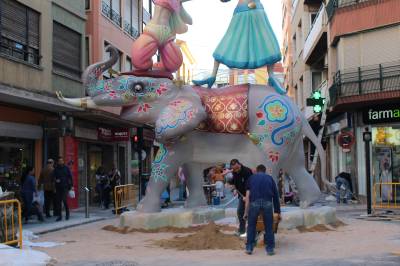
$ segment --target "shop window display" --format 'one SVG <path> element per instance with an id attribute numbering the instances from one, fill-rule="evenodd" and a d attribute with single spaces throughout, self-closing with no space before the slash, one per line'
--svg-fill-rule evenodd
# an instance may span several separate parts
<path id="1" fill-rule="evenodd" d="M 12 191 L 18 193 L 20 188 L 21 176 L 24 168 L 28 165 L 33 165 L 34 159 L 34 142 L 30 140 L 26 140 L 13 138 L 0 137 L 0 185 L 4 191 L 5 190 Z"/>
<path id="2" fill-rule="evenodd" d="M 373 172 L 373 183 L 375 188 L 377 189 L 376 194 L 377 200 L 381 200 L 385 202 L 394 202 L 394 195 L 400 195 L 400 186 L 397 186 L 397 190 L 395 194 L 395 185 L 390 183 L 400 183 L 400 128 L 384 127 L 372 127 L 372 134 L 373 138 L 372 140 L 373 150 L 372 154 Z M 383 186 L 375 185 L 383 182 Z"/>

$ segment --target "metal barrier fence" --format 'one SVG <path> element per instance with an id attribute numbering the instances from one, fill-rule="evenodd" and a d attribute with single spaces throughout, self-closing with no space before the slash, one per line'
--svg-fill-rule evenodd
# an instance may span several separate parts
<path id="1" fill-rule="evenodd" d="M 373 196 L 372 205 L 373 209 L 399 209 L 400 207 L 400 202 L 398 202 L 397 195 L 399 195 L 400 191 L 400 183 L 386 182 L 388 183 L 378 183 L 374 184 L 373 191 Z"/>
<path id="2" fill-rule="evenodd" d="M 115 213 L 118 214 L 120 213 L 119 210 L 122 210 L 128 207 L 130 207 L 135 206 L 136 202 L 136 192 L 137 190 L 135 185 L 131 184 L 126 184 L 128 185 L 124 185 L 116 186 L 114 189 L 114 195 Z"/>
<path id="3" fill-rule="evenodd" d="M 21 203 L 17 200 L 4 200 L 0 202 L 0 243 L 10 245 L 18 244 L 21 249 L 22 247 L 22 226 L 21 207 Z M 17 238 L 16 223 L 18 221 L 18 226 L 19 232 Z M 17 209 L 17 217 L 15 217 L 15 209 Z"/>

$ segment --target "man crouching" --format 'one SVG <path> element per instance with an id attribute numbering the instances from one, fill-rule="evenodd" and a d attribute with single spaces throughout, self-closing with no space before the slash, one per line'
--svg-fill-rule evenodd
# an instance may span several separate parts
<path id="1" fill-rule="evenodd" d="M 272 177 L 266 174 L 266 167 L 263 165 L 258 165 L 256 171 L 258 172 L 250 177 L 247 183 L 244 219 L 248 219 L 247 236 L 246 253 L 250 255 L 253 251 L 255 245 L 256 227 L 258 217 L 261 211 L 263 219 L 265 231 L 264 238 L 264 243 L 266 246 L 266 251 L 268 255 L 274 255 L 275 242 L 273 230 L 273 212 L 277 213 L 280 220 L 280 206 L 279 197 L 276 184 Z"/>

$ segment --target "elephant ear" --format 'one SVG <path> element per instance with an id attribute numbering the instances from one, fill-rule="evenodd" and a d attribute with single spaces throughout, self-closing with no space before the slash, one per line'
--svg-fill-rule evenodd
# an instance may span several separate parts
<path id="1" fill-rule="evenodd" d="M 191 101 L 187 99 L 182 98 L 178 98 L 171 102 L 165 107 L 161 111 L 155 125 L 155 129 L 156 139 L 162 143 L 171 140 L 184 134 L 190 131 L 195 129 L 206 117 L 206 112 L 201 104 L 196 104 Z"/>

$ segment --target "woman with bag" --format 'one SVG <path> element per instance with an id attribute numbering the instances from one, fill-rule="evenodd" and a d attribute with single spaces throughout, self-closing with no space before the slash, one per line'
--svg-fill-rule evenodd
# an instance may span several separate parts
<path id="1" fill-rule="evenodd" d="M 36 182 L 36 180 L 34 176 L 34 168 L 31 166 L 27 166 L 25 169 L 22 180 L 23 180 L 21 195 L 23 200 L 24 206 L 24 215 L 25 223 L 27 223 L 31 214 L 33 210 L 34 196 L 37 197 Z M 43 221 L 43 217 L 39 209 L 37 209 L 36 212 L 38 216 L 38 221 Z"/>

